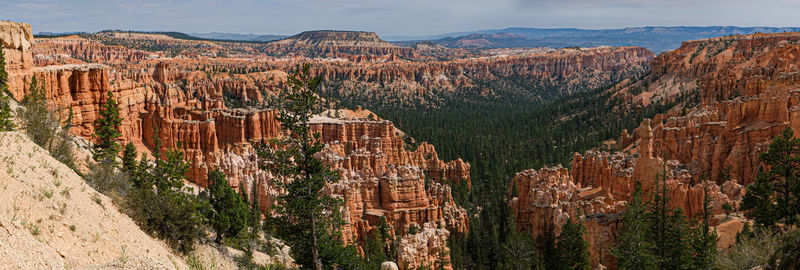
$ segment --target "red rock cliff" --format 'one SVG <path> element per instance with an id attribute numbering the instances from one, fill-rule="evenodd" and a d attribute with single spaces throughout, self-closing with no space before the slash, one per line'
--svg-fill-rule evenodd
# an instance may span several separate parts
<path id="1" fill-rule="evenodd" d="M 617 147 L 623 151 L 614 153 L 591 151 L 573 156 L 571 169 L 546 169 L 522 172 L 515 177 L 512 186 L 517 186 L 519 194 L 511 204 L 517 214 L 517 223 L 522 228 L 531 228 L 536 234 L 559 228 L 567 216 L 575 218 L 575 208 L 581 208 L 589 232 L 586 236 L 592 246 L 592 263 L 612 261 L 603 247 L 612 243 L 623 207 L 637 181 L 642 182 L 645 192 L 653 186 L 656 175 L 664 175 L 672 199 L 671 206 L 681 208 L 689 215 L 699 214 L 704 196 L 711 196 L 714 213 L 720 213 L 722 203 L 729 202 L 737 206 L 744 193 L 743 186 L 753 182 L 761 167 L 757 155 L 767 149 L 770 139 L 787 127 L 800 128 L 800 115 L 796 113 L 800 104 L 800 92 L 796 90 L 800 81 L 796 71 L 800 65 L 800 33 L 782 33 L 727 37 L 685 42 L 681 48 L 661 54 L 652 61 L 651 74 L 638 81 L 627 81 L 609 90 L 629 102 L 622 106 L 643 105 L 690 96 L 668 112 L 645 121 L 631 135 L 624 131 Z M 603 217 L 604 223 L 595 222 L 596 217 Z M 707 176 L 710 182 L 700 182 Z"/>

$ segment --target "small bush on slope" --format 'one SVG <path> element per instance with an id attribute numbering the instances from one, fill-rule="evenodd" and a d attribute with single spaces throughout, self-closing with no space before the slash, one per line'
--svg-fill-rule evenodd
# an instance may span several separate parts
<path id="1" fill-rule="evenodd" d="M 720 252 L 716 260 L 716 265 L 718 269 L 725 270 L 748 270 L 757 266 L 763 266 L 767 264 L 770 257 L 778 248 L 780 244 L 780 237 L 768 230 L 757 230 L 752 237 L 741 237 L 733 247 L 727 250 Z"/>
<path id="2" fill-rule="evenodd" d="M 17 116 L 21 123 L 21 127 L 32 141 L 48 151 L 54 157 L 74 170 L 75 169 L 74 158 L 72 154 L 72 137 L 67 133 L 71 126 L 72 116 L 72 110 L 70 109 L 69 114 L 65 122 L 65 126 L 61 127 L 61 121 L 56 112 L 50 108 L 46 100 L 44 86 L 39 84 L 35 76 L 29 87 L 30 92 L 22 99 L 22 106 L 17 111 Z"/>
<path id="3" fill-rule="evenodd" d="M 781 241 L 780 248 L 773 254 L 767 267 L 767 269 L 800 269 L 800 231 L 796 230 L 792 230 L 785 233 Z"/>

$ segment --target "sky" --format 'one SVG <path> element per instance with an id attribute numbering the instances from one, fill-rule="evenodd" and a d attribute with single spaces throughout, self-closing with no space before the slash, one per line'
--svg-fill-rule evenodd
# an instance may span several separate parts
<path id="1" fill-rule="evenodd" d="M 420 36 L 454 32 L 519 27 L 604 29 L 643 26 L 776 26 L 781 27 L 800 26 L 797 16 L 800 11 L 800 0 L 387 0 L 164 0 L 0 0 L 0 19 L 30 23 L 35 32 L 93 32 L 108 29 L 151 31 L 174 31 L 190 33 L 220 32 L 292 35 L 307 30 L 353 30 L 377 32 L 380 36 Z"/>

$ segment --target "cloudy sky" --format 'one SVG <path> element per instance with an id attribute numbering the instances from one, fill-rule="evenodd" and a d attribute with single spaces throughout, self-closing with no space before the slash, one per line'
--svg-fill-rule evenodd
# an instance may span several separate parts
<path id="1" fill-rule="evenodd" d="M 619 28 L 629 26 L 676 26 L 681 25 L 700 26 L 723 25 L 748 26 L 799 26 L 800 1 L 796 0 L 335 0 L 84 0 L 0 0 L 0 19 L 31 23 L 35 32 L 46 31 L 50 32 L 93 31 L 108 29 L 194 32 L 223 32 L 273 34 L 292 34 L 307 30 L 328 29 L 374 31 L 383 36 L 438 34 L 452 32 L 513 27 L 536 27 Z"/>

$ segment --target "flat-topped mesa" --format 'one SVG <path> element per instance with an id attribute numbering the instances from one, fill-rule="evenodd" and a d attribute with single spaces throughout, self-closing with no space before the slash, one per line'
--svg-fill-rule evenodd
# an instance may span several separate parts
<path id="1" fill-rule="evenodd" d="M 357 44 L 361 44 L 373 46 L 377 46 L 396 47 L 388 42 L 381 40 L 375 32 L 349 31 L 321 30 L 319 31 L 306 31 L 275 43 L 283 43 L 294 40 L 294 41 L 303 42 L 312 45 L 325 45 L 352 46 Z"/>
<path id="2" fill-rule="evenodd" d="M 309 57 L 343 58 L 355 61 L 361 61 L 366 60 L 371 61 L 380 59 L 385 60 L 391 60 L 398 56 L 411 59 L 414 55 L 414 49 L 407 47 L 400 47 L 380 39 L 377 34 L 373 32 L 345 31 L 322 30 L 324 31 L 308 31 L 280 40 L 264 44 L 261 48 L 265 53 L 278 56 L 289 55 L 297 55 Z"/>

